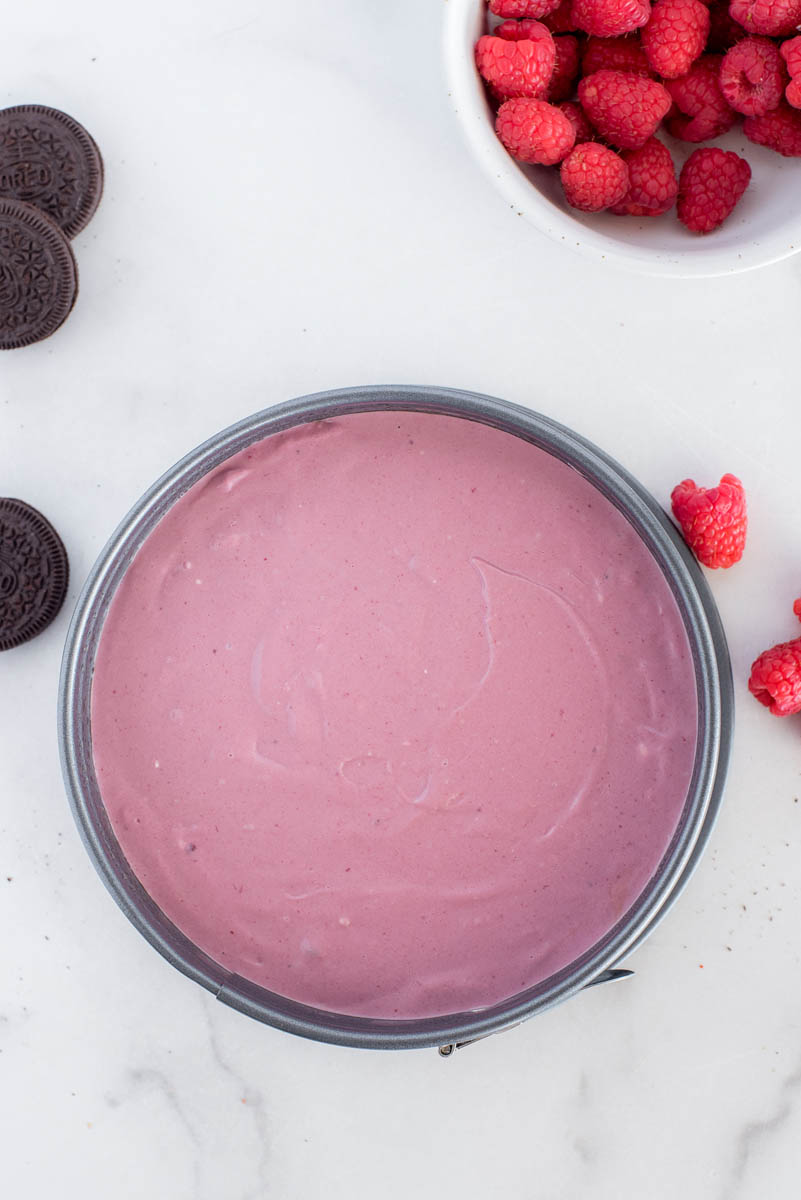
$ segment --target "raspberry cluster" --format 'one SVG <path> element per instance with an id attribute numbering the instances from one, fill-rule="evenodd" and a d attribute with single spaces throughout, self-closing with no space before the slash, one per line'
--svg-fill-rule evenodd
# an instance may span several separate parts
<path id="1" fill-rule="evenodd" d="M 709 568 L 728 568 L 741 560 L 748 530 L 745 492 L 739 479 L 727 473 L 714 488 L 699 487 L 693 479 L 685 479 L 674 488 L 671 495 L 672 510 L 687 544 L 701 563 Z M 781 717 L 801 713 L 801 636 L 773 646 L 761 653 L 752 663 L 748 683 L 750 693 L 774 715 Z M 801 620 L 801 597 L 793 602 L 793 612 Z M 565 164 L 576 154 L 574 149 Z M 709 153 L 725 153 L 713 149 Z"/>
<path id="2" fill-rule="evenodd" d="M 801 35 L 801 0 L 591 0 L 489 0 L 489 10 L 503 22 L 476 42 L 476 64 L 497 107 L 496 132 L 507 150 L 522 162 L 558 166 L 567 202 L 582 211 L 656 218 L 676 206 L 678 218 L 690 232 L 705 234 L 719 227 L 739 202 L 751 178 L 747 161 L 713 146 L 691 152 L 678 178 L 670 150 L 656 135 L 662 125 L 673 138 L 696 144 L 716 139 L 743 119 L 745 137 L 786 157 L 801 157 Z"/>

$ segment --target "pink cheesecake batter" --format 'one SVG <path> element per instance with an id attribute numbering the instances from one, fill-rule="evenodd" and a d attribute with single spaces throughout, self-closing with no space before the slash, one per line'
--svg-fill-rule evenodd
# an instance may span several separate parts
<path id="1" fill-rule="evenodd" d="M 264 440 L 225 463 L 186 493 L 149 536 L 115 593 L 98 648 L 91 704 L 94 758 L 102 796 L 121 847 L 136 875 L 167 916 L 222 967 L 297 1001 L 355 1015 L 413 1018 L 486 1007 L 533 985 L 576 958 L 608 932 L 642 892 L 671 840 L 686 798 L 695 753 L 696 695 L 689 645 L 675 601 L 651 555 L 623 516 L 577 472 L 521 440 L 466 420 L 418 414 L 364 413 L 316 423 Z"/>

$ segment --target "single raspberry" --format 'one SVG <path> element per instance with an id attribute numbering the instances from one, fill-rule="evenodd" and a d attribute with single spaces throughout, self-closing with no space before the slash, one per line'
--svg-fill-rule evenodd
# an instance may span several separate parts
<path id="1" fill-rule="evenodd" d="M 744 123 L 744 131 L 747 138 L 756 144 L 767 147 L 786 157 L 801 157 L 801 112 L 783 103 L 773 111 L 763 116 L 747 117 Z"/>
<path id="2" fill-rule="evenodd" d="M 558 7 L 542 19 L 552 33 L 557 34 L 575 32 L 577 27 L 572 18 L 572 0 L 562 0 Z"/>
<path id="3" fill-rule="evenodd" d="M 543 97 L 554 103 L 571 95 L 574 89 L 574 82 L 578 74 L 579 58 L 578 40 L 573 36 L 553 38 L 555 54 L 554 67 L 546 93 Z M 494 35 L 510 41 L 533 40 L 541 40 L 546 36 L 551 37 L 550 32 L 540 21 L 525 19 L 520 21 L 508 20 L 496 27 Z"/>
<path id="4" fill-rule="evenodd" d="M 710 6 L 710 31 L 707 41 L 706 50 L 711 53 L 724 53 L 746 35 L 745 31 L 731 16 L 729 12 L 729 0 L 718 0 Z"/>
<path id="5" fill-rule="evenodd" d="M 489 8 L 492 13 L 502 18 L 538 18 L 547 14 L 557 7 L 561 0 L 490 0 Z"/>
<path id="6" fill-rule="evenodd" d="M 732 18 L 742 25 L 748 33 L 780 37 L 795 32 L 801 22 L 801 0 L 731 0 L 729 11 Z"/>
<path id="7" fill-rule="evenodd" d="M 751 693 L 776 716 L 791 715 L 801 711 L 801 637 L 791 641 L 777 645 L 759 655 L 752 665 L 748 686 Z"/>
<path id="8" fill-rule="evenodd" d="M 553 71 L 555 56 L 553 40 L 548 30 L 539 25 L 542 33 L 521 41 L 513 41 L 488 35 L 481 36 L 476 45 L 476 62 L 480 74 L 499 94 L 509 98 L 523 96 L 539 98 L 545 94 Z"/>
<path id="9" fill-rule="evenodd" d="M 751 176 L 750 165 L 733 152 L 728 152 L 718 148 L 695 149 L 686 161 L 680 175 L 677 211 L 679 219 L 691 232 L 708 233 L 717 228 L 730 215 L 748 186 Z"/>
<path id="10" fill-rule="evenodd" d="M 801 598 L 799 598 L 794 601 L 793 607 L 793 611 L 796 616 L 801 620 Z"/>
<path id="11" fill-rule="evenodd" d="M 586 76 L 600 70 L 609 69 L 650 76 L 651 72 L 637 34 L 614 38 L 606 38 L 588 37 L 582 58 L 582 74 Z"/>
<path id="12" fill-rule="evenodd" d="M 573 126 L 576 144 L 592 141 L 597 138 L 597 132 L 591 124 L 580 104 L 574 101 L 565 101 L 558 106 Z"/>
<path id="13" fill-rule="evenodd" d="M 801 36 L 796 36 L 782 43 L 780 47 L 780 53 L 786 64 L 788 72 L 792 79 L 801 74 Z"/>
<path id="14" fill-rule="evenodd" d="M 657 0 L 653 7 L 650 20 L 641 35 L 642 45 L 649 64 L 653 71 L 665 78 L 676 78 L 687 73 L 691 65 L 703 52 L 710 29 L 710 14 L 701 0 Z"/>
<path id="15" fill-rule="evenodd" d="M 622 149 L 636 149 L 643 145 L 653 134 L 670 107 L 671 98 L 664 86 L 658 82 L 635 74 L 610 70 L 601 70 L 581 80 L 578 90 L 579 99 L 589 118 L 604 138 Z"/>
<path id="16" fill-rule="evenodd" d="M 628 190 L 629 176 L 628 168 L 621 157 L 612 150 L 596 142 L 588 142 L 574 147 L 563 161 L 560 170 L 560 176 L 566 199 L 571 206 L 586 212 L 599 212 L 622 200 Z"/>
<path id="17" fill-rule="evenodd" d="M 498 111 L 496 122 L 497 134 L 509 153 L 521 161 L 545 165 L 553 165 L 561 161 L 572 148 L 575 138 L 573 127 L 567 117 L 557 108 L 541 100 L 529 98 L 516 98 L 505 102 Z"/>
<path id="18" fill-rule="evenodd" d="M 742 483 L 732 474 L 724 474 L 719 485 L 710 489 L 701 488 L 691 479 L 686 479 L 675 487 L 671 495 L 672 510 L 680 526 L 686 542 L 702 564 L 713 569 L 730 567 L 741 559 L 744 550 L 747 526 L 746 500 Z M 692 152 L 691 159 L 700 154 L 723 155 L 723 151 L 713 149 Z"/>
<path id="19" fill-rule="evenodd" d="M 749 36 L 730 49 L 725 55 L 720 70 L 720 86 L 726 100 L 732 108 L 745 115 L 760 116 L 777 108 L 783 96 L 787 78 L 785 66 L 778 47 L 767 38 Z"/>
<path id="20" fill-rule="evenodd" d="M 555 63 L 546 98 L 553 103 L 565 100 L 573 94 L 576 79 L 579 72 L 580 58 L 579 41 L 574 35 L 563 35 L 554 37 L 555 53 Z"/>
<path id="21" fill-rule="evenodd" d="M 801 108 L 801 35 L 784 42 L 780 48 L 780 53 L 786 64 L 790 77 L 790 81 L 786 89 L 785 95 L 789 104 L 795 108 Z"/>
<path id="22" fill-rule="evenodd" d="M 720 67 L 723 60 L 720 55 L 704 55 L 692 65 L 687 74 L 675 80 L 667 81 L 666 86 L 679 110 L 677 114 L 669 113 L 666 123 L 669 133 L 674 137 L 691 142 L 700 142 L 715 138 L 728 131 L 736 123 L 737 115 L 724 98 L 720 85 Z"/>
<path id="23" fill-rule="evenodd" d="M 590 35 L 603 38 L 619 36 L 633 31 L 645 25 L 650 15 L 650 0 L 572 0 L 571 16 L 576 26 Z"/>
<path id="24" fill-rule="evenodd" d="M 801 36 L 796 36 L 782 43 L 780 50 L 781 55 L 787 65 L 788 71 L 792 78 L 801 73 Z"/>
<path id="25" fill-rule="evenodd" d="M 673 207 L 677 196 L 678 186 L 674 164 L 668 148 L 653 136 L 641 148 L 624 152 L 622 156 L 629 170 L 629 188 L 622 201 L 612 211 L 622 213 L 637 215 L 661 215 Z"/>

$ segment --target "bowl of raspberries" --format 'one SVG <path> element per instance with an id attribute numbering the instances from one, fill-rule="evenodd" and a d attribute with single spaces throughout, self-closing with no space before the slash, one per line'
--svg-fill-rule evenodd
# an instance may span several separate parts
<path id="1" fill-rule="evenodd" d="M 591 256 L 652 274 L 715 276 L 749 269 L 779 260 L 801 249 L 801 0 L 449 0 L 446 18 L 446 52 L 451 96 L 473 150 L 512 207 L 552 237 Z"/>

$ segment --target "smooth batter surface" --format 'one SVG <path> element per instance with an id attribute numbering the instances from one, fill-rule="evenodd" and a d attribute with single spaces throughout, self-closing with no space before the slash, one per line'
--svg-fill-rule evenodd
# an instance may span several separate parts
<path id="1" fill-rule="evenodd" d="M 264 440 L 212 472 L 174 506 L 143 546 L 112 601 L 97 654 L 92 706 L 94 758 L 104 801 L 125 856 L 158 905 L 186 934 L 224 967 L 287 996 L 319 1007 L 361 1015 L 410 1018 L 485 1007 L 534 984 L 580 955 L 611 928 L 646 885 L 672 837 L 686 797 L 695 750 L 696 698 L 689 648 L 675 601 L 654 561 L 626 520 L 579 474 L 519 439 L 467 421 L 418 414 L 366 413 L 310 425 Z"/>

